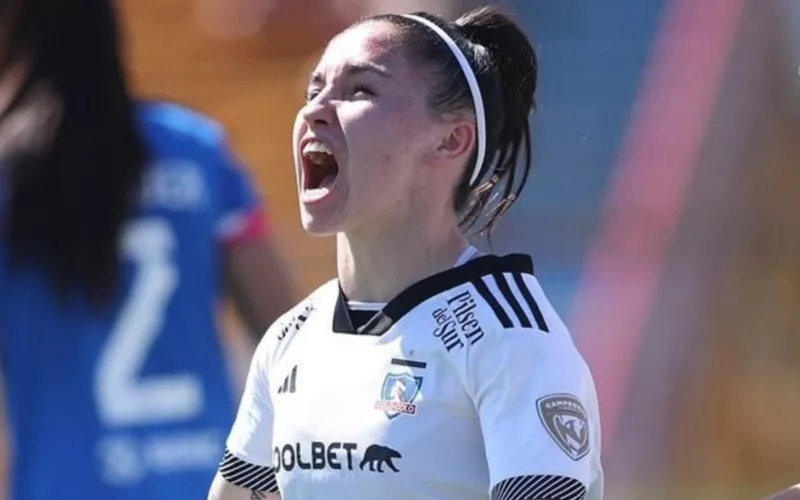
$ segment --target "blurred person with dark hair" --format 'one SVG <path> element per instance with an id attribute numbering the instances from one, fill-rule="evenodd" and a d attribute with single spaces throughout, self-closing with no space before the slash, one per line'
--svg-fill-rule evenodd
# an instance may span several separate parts
<path id="1" fill-rule="evenodd" d="M 292 303 L 290 287 L 268 233 L 260 203 L 246 175 L 228 149 L 221 127 L 204 116 L 168 102 L 139 102 L 130 95 L 120 54 L 122 49 L 112 0 L 8 0 L 0 2 L 0 351 L 10 431 L 12 498 L 17 500 L 90 499 L 197 499 L 204 495 L 234 415 L 236 391 L 219 337 L 215 310 L 224 291 L 230 291 L 255 338 Z"/>
<path id="2" fill-rule="evenodd" d="M 601 500 L 603 496 L 599 412 L 593 378 L 564 324 L 541 289 L 530 256 L 483 254 L 467 242 L 469 234 L 490 232 L 522 193 L 532 167 L 529 116 L 534 107 L 538 73 L 537 55 L 522 29 L 500 10 L 484 7 L 450 21 L 428 13 L 377 15 L 355 23 L 330 41 L 307 82 L 306 101 L 298 112 L 292 141 L 302 227 L 312 235 L 336 235 L 338 277 L 323 285 L 271 326 L 256 349 L 239 409 L 209 500 L 285 499 Z"/>

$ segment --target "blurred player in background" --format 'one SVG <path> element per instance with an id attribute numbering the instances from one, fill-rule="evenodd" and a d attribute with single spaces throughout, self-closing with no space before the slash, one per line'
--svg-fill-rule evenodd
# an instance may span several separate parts
<path id="1" fill-rule="evenodd" d="M 227 442 L 227 449 L 209 494 L 210 500 L 293 499 L 600 500 L 603 496 L 598 405 L 592 376 L 533 273 L 533 263 L 527 255 L 482 255 L 465 240 L 464 232 L 491 229 L 520 195 L 532 165 L 528 116 L 533 109 L 538 70 L 536 55 L 524 32 L 502 12 L 488 8 L 469 12 L 452 23 L 431 14 L 376 16 L 355 24 L 331 40 L 309 80 L 306 103 L 297 114 L 293 146 L 303 229 L 314 235 L 336 235 L 338 278 L 322 286 L 271 326 L 256 350 L 238 415 Z"/>
<path id="2" fill-rule="evenodd" d="M 89 499 L 116 500 L 198 499 L 205 495 L 233 417 L 237 396 L 218 335 L 215 310 L 225 288 L 235 298 L 246 324 L 257 338 L 293 302 L 290 286 L 269 237 L 259 203 L 245 174 L 227 148 L 221 127 L 207 118 L 171 103 L 134 101 L 127 87 L 112 0 L 24 0 L 0 2 L 0 329 L 0 350 L 12 449 L 12 498 L 19 500 Z"/>

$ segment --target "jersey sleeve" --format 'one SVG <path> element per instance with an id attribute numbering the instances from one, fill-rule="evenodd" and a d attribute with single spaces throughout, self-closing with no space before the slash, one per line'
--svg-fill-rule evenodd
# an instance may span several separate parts
<path id="1" fill-rule="evenodd" d="M 220 241 L 226 244 L 235 244 L 263 234 L 267 228 L 266 217 L 261 207 L 261 201 L 246 170 L 223 141 L 217 152 L 217 161 L 219 168 L 218 187 L 220 191 L 216 227 L 217 234 Z"/>
<path id="2" fill-rule="evenodd" d="M 600 432 L 595 387 L 588 368 L 566 333 L 547 333 L 534 328 L 510 328 L 488 336 L 476 344 L 467 358 L 465 370 L 466 385 L 478 413 L 489 468 L 492 500 L 593 500 L 601 498 L 602 484 L 602 469 L 600 463 Z"/>
<path id="3" fill-rule="evenodd" d="M 268 356 L 267 347 L 269 333 L 260 342 L 253 356 L 246 383 L 235 421 L 227 440 L 225 454 L 219 468 L 220 475 L 231 484 L 253 491 L 270 492 L 278 492 L 277 482 L 271 459 L 273 410 L 270 398 L 268 382 Z"/>

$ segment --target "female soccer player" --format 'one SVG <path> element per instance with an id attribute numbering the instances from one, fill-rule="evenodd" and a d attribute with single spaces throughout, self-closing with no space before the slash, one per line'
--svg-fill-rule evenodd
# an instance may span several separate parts
<path id="1" fill-rule="evenodd" d="M 541 291 L 527 255 L 480 255 L 461 234 L 470 228 L 490 229 L 518 196 L 530 170 L 529 114 L 533 107 L 537 75 L 536 55 L 524 33 L 500 11 L 488 8 L 471 11 L 452 23 L 428 14 L 376 16 L 354 25 L 331 40 L 309 81 L 306 104 L 299 112 L 293 137 L 303 227 L 312 234 L 337 234 L 338 278 L 317 290 L 272 326 L 256 350 L 239 412 L 208 498 L 219 500 L 259 498 L 307 499 L 572 500 L 602 498 L 603 482 L 597 402 L 592 377 L 564 325 Z"/>
<path id="2" fill-rule="evenodd" d="M 214 313 L 224 271 L 253 332 L 261 332 L 291 305 L 286 279 L 266 233 L 258 202 L 246 177 L 228 151 L 220 127 L 208 119 L 170 103 L 134 103 L 126 87 L 111 0 L 26 0 L 0 3 L 0 347 L 12 445 L 12 498 L 19 500 L 87 499 L 195 499 L 205 495 L 235 413 L 235 395 L 218 336 Z"/>

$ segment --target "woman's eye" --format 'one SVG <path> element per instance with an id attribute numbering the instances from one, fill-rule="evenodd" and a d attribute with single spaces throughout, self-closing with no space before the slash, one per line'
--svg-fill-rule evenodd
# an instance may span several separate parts
<path id="1" fill-rule="evenodd" d="M 311 88 L 306 91 L 306 93 L 305 98 L 307 102 L 311 101 L 319 95 L 320 91 L 319 89 L 315 88 Z"/>
<path id="2" fill-rule="evenodd" d="M 362 85 L 356 85 L 352 87 L 351 93 L 356 96 L 374 96 L 375 94 L 371 89 L 366 86 Z"/>
<path id="3" fill-rule="evenodd" d="M 362 85 L 355 85 L 350 89 L 349 94 L 353 96 L 360 97 L 365 97 L 374 96 L 375 94 L 369 87 Z M 309 102 L 313 100 L 321 93 L 321 89 L 317 88 L 310 88 L 306 91 L 305 98 L 306 102 Z"/>

